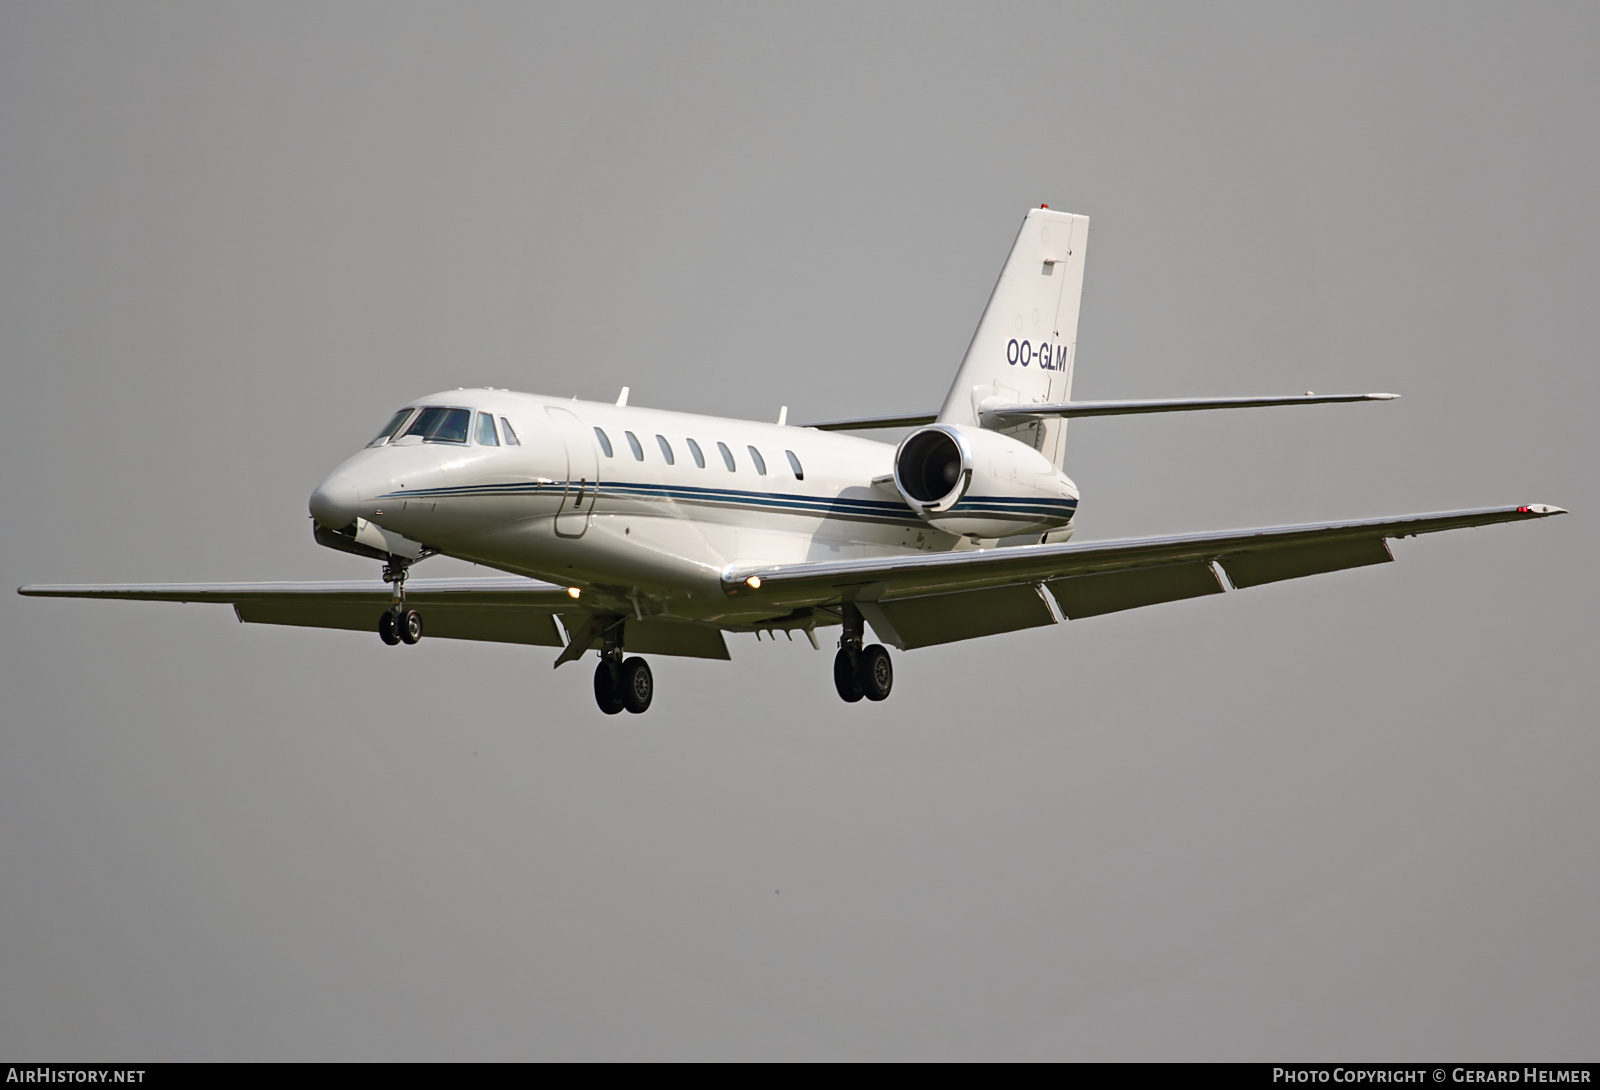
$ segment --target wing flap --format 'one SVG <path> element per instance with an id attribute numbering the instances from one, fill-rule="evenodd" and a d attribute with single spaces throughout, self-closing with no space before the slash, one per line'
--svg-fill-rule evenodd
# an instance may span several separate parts
<path id="1" fill-rule="evenodd" d="M 1387 543 L 1381 536 L 1317 543 L 1224 556 L 1218 559 L 1233 586 L 1238 589 L 1356 567 L 1392 562 L 1393 558 Z"/>
<path id="2" fill-rule="evenodd" d="M 730 659 L 724 636 L 719 629 L 696 624 L 651 618 L 642 621 L 634 620 L 627 622 L 624 631 L 624 648 L 630 652 L 722 660 Z"/>
<path id="3" fill-rule="evenodd" d="M 901 650 L 907 650 L 1035 627 L 1056 624 L 1056 617 L 1036 585 L 1024 585 L 880 602 L 859 602 L 861 611 L 881 640 Z"/>
<path id="4" fill-rule="evenodd" d="M 731 659 L 722 630 L 711 626 L 654 617 L 624 620 L 622 646 L 626 652 L 724 660 Z M 616 619 L 584 613 L 566 613 L 561 618 L 571 640 L 554 664 L 557 668 L 566 662 L 575 661 L 587 651 L 601 647 L 603 633 Z"/>
<path id="5" fill-rule="evenodd" d="M 1145 606 L 1225 592 L 1211 563 L 1199 562 L 1084 575 L 1049 581 L 1047 585 L 1066 616 L 1074 620 Z"/>

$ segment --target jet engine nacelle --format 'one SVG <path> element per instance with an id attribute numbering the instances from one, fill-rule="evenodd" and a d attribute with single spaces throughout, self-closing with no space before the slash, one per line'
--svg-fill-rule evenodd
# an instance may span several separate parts
<path id="1" fill-rule="evenodd" d="M 895 453 L 894 483 L 907 504 L 927 523 L 947 533 L 985 539 L 1056 530 L 1071 524 L 1079 497 L 1078 488 L 1064 473 L 1036 450 L 1010 437 L 971 426 L 935 424 L 908 434 Z"/>

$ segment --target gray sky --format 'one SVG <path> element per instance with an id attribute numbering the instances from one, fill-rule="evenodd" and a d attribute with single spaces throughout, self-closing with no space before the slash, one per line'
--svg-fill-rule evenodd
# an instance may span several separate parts
<path id="1" fill-rule="evenodd" d="M 1592 1059 L 1600 1000 L 1600 840 L 1595 328 L 1600 10 L 1591 5 L 406 5 L 22 4 L 0 3 L 0 583 L 366 577 L 375 565 L 314 546 L 304 504 L 314 484 L 404 401 L 443 387 L 489 385 L 698 411 L 797 420 L 937 407 L 1025 208 L 1041 202 L 1094 217 L 1074 392 L 1084 398 L 1396 390 L 1393 404 L 1075 422 L 1068 447 L 1086 539 L 1535 501 L 1571 507 L 1568 518 L 1398 542 L 1395 564 L 896 656 L 897 688 L 887 704 L 844 706 L 831 691 L 829 654 L 734 637 L 732 664 L 656 659 L 657 704 L 644 719 L 595 712 L 586 665 L 552 673 L 550 650 L 432 642 L 394 652 L 369 635 L 238 626 L 226 608 L 0 599 L 0 1054 L 12 1059 L 737 1058 Z"/>

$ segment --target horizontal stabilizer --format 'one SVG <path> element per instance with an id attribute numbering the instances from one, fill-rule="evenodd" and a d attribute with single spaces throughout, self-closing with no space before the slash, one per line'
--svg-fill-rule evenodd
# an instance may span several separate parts
<path id="1" fill-rule="evenodd" d="M 1389 392 L 1345 395 L 1303 395 L 1267 397 L 1084 401 L 1049 404 L 1024 404 L 989 401 L 980 406 L 980 416 L 985 427 L 1006 427 L 1032 419 L 1055 417 L 1067 418 L 1224 409 L 1394 400 L 1400 396 Z"/>
<path id="2" fill-rule="evenodd" d="M 1263 397 L 1113 400 L 1027 404 L 989 400 L 980 406 L 980 418 L 986 428 L 1006 427 L 1037 419 L 1106 416 L 1238 408 L 1267 407 L 1395 400 L 1401 396 L 1390 392 L 1340 395 L 1300 395 Z M 837 420 L 804 425 L 817 431 L 879 430 L 922 426 L 937 421 L 937 414 L 930 412 Z"/>

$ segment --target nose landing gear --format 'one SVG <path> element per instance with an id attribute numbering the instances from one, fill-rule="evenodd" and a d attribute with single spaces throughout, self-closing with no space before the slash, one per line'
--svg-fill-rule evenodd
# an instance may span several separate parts
<path id="1" fill-rule="evenodd" d="M 392 646 L 402 643 L 413 645 L 419 642 L 423 634 L 422 618 L 416 610 L 407 608 L 405 604 L 404 585 L 410 561 L 392 556 L 383 568 L 383 580 L 394 584 L 394 592 L 391 607 L 380 616 L 378 623 L 378 633 L 385 644 Z"/>

